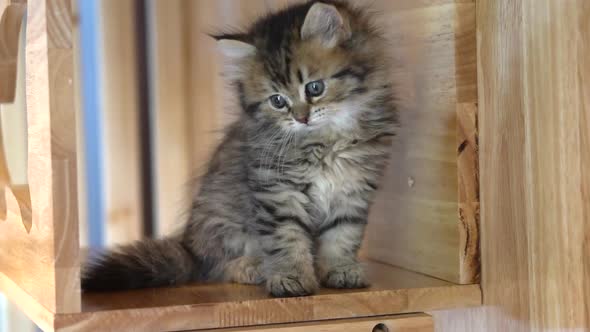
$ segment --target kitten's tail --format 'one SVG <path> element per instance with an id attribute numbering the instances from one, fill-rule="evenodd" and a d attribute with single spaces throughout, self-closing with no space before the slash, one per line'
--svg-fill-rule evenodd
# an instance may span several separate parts
<path id="1" fill-rule="evenodd" d="M 202 264 L 200 259 L 187 250 L 178 239 L 167 238 L 155 240 L 147 239 L 133 243 L 105 253 L 95 259 L 90 260 L 82 270 L 82 289 L 86 291 L 111 291 L 129 289 L 146 288 L 182 284 L 196 279 L 199 274 L 199 268 Z"/>

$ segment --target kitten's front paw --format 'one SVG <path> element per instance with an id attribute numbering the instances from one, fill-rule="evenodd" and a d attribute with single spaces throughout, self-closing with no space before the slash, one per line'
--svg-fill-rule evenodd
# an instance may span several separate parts
<path id="1" fill-rule="evenodd" d="M 228 274 L 229 280 L 242 284 L 249 284 L 256 285 L 260 284 L 264 282 L 264 278 L 260 270 L 261 264 L 261 260 L 257 258 L 249 257 L 243 257 L 234 261 L 228 265 L 226 274 Z"/>
<path id="2" fill-rule="evenodd" d="M 364 288 L 370 286 L 367 280 L 363 269 L 360 264 L 352 264 L 350 265 L 340 266 L 332 269 L 327 272 L 322 281 L 322 283 L 325 287 L 342 289 L 343 288 Z"/>
<path id="3" fill-rule="evenodd" d="M 318 288 L 318 283 L 315 276 L 288 274 L 276 274 L 267 279 L 267 289 L 274 297 L 289 297 L 310 295 L 316 292 Z"/>

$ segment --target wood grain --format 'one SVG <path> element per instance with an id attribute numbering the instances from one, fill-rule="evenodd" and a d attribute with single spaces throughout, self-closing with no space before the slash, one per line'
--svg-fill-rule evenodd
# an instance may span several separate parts
<path id="1" fill-rule="evenodd" d="M 32 221 L 29 235 L 22 225 L 22 216 L 18 202 L 11 193 L 7 194 L 7 221 L 0 225 L 0 264 L 3 274 L 50 312 L 75 312 L 80 310 L 79 281 L 77 207 L 76 127 L 72 88 L 73 80 L 73 54 L 71 46 L 71 10 L 69 1 L 53 1 L 31 0 L 27 12 L 26 61 L 26 91 L 28 130 L 28 180 L 30 189 Z"/>
<path id="2" fill-rule="evenodd" d="M 141 181 L 140 144 L 139 124 L 140 114 L 139 105 L 136 42 L 137 37 L 135 24 L 136 16 L 135 1 L 127 0 L 100 0 L 102 46 L 99 50 L 102 70 L 102 84 L 100 88 L 102 92 L 101 109 L 103 116 L 103 152 L 104 160 L 104 204 L 106 220 L 105 229 L 105 244 L 114 245 L 140 239 L 142 235 L 143 225 L 143 208 L 152 208 L 142 205 Z"/>
<path id="3" fill-rule="evenodd" d="M 205 332 L 205 331 L 234 332 L 276 331 L 283 332 L 306 332 L 310 331 L 327 332 L 426 332 L 432 332 L 434 329 L 432 318 L 428 315 L 424 314 L 409 314 L 407 315 L 400 315 L 359 319 L 346 319 L 321 322 L 314 322 L 293 324 L 273 325 L 259 327 L 206 330 L 199 330 Z"/>
<path id="4" fill-rule="evenodd" d="M 316 296 L 295 298 L 270 298 L 263 287 L 231 284 L 189 285 L 176 288 L 153 289 L 113 293 L 83 294 L 83 309 L 81 314 L 61 314 L 56 316 L 56 328 L 69 331 L 81 331 L 103 329 L 115 331 L 138 330 L 163 330 L 174 331 L 192 329 L 204 329 L 298 322 L 317 320 L 364 317 L 369 316 L 416 312 L 446 308 L 475 306 L 481 303 L 481 294 L 477 285 L 457 285 L 383 264 L 369 263 L 368 267 L 373 286 L 365 290 L 322 290 Z"/>
<path id="5" fill-rule="evenodd" d="M 460 272 L 461 283 L 467 283 L 479 281 L 480 273 L 479 228 L 479 182 L 477 112 L 477 105 L 472 103 L 462 103 L 457 105 L 457 152 L 458 182 L 459 234 Z"/>
<path id="6" fill-rule="evenodd" d="M 590 331 L 590 153 L 590 20 L 590 4 L 587 0 L 571 1 L 534 0 L 515 1 L 501 0 L 479 0 L 477 9 L 480 150 L 482 283 L 485 307 L 465 311 L 461 310 L 435 314 L 437 331 L 515 331 Z"/>

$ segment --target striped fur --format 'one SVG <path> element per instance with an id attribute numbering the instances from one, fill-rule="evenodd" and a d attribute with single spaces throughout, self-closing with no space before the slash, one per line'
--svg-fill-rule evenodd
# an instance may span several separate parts
<path id="1" fill-rule="evenodd" d="M 320 283 L 327 287 L 342 288 L 364 287 L 368 284 L 356 257 L 363 235 L 372 198 L 386 164 L 396 121 L 396 113 L 391 87 L 388 81 L 388 63 L 383 48 L 385 41 L 371 25 L 368 14 L 345 3 L 333 1 L 311 1 L 262 18 L 244 32 L 216 36 L 231 62 L 228 71 L 239 96 L 242 112 L 238 121 L 231 126 L 212 159 L 193 202 L 189 220 L 179 238 L 140 242 L 106 254 L 102 258 L 87 265 L 84 272 L 83 287 L 88 290 L 97 290 L 160 286 L 198 280 L 224 280 L 253 284 L 264 283 L 274 296 L 296 296 L 314 293 Z M 305 84 L 322 79 L 326 89 L 319 97 L 306 94 Z M 278 93 L 287 101 L 287 107 L 277 110 L 268 99 Z M 302 116 L 308 123 L 295 121 Z"/>

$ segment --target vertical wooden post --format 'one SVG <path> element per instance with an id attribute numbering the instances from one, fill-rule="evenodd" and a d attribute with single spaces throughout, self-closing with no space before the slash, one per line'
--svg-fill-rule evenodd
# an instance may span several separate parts
<path id="1" fill-rule="evenodd" d="M 590 2 L 583 0 L 556 1 L 552 0 L 481 0 L 477 2 L 478 74 L 480 145 L 482 289 L 485 308 L 437 314 L 436 326 L 443 331 L 513 331 L 586 331 L 590 325 Z"/>
<path id="2" fill-rule="evenodd" d="M 149 4 L 149 10 L 152 38 L 150 53 L 151 63 L 153 100 L 152 109 L 154 121 L 154 169 L 156 174 L 154 202 L 156 206 L 156 230 L 159 235 L 169 234 L 180 227 L 183 221 L 181 219 L 188 206 L 190 195 L 189 185 L 192 174 L 190 163 L 190 127 L 189 120 L 193 111 L 188 102 L 190 92 L 187 86 L 188 79 L 189 57 L 188 51 L 190 43 L 188 30 L 190 18 L 187 12 L 191 4 L 183 0 L 171 0 L 167 1 L 151 0 Z"/>
<path id="3" fill-rule="evenodd" d="M 22 214 L 17 201 L 19 194 L 13 191 L 7 192 L 7 220 L 0 225 L 0 262 L 2 277 L 10 280 L 51 312 L 59 313 L 80 311 L 79 282 L 76 138 L 76 114 L 74 104 L 71 0 L 28 0 L 26 40 L 26 108 L 28 125 L 27 144 L 28 165 L 27 170 L 32 223 L 28 233 L 22 226 Z"/>
<path id="4" fill-rule="evenodd" d="M 103 95 L 101 107 L 104 132 L 103 136 L 105 212 L 106 219 L 105 232 L 105 244 L 110 245 L 120 244 L 140 239 L 142 235 L 143 210 L 148 207 L 143 205 L 142 200 L 140 151 L 139 104 L 137 73 L 136 35 L 135 26 L 136 17 L 135 0 L 105 0 L 100 2 L 100 9 L 102 13 L 100 30 L 103 47 L 99 50 L 102 79 L 101 89 Z"/>

